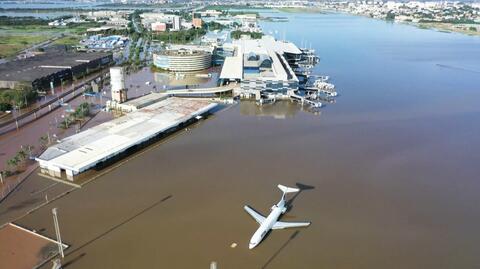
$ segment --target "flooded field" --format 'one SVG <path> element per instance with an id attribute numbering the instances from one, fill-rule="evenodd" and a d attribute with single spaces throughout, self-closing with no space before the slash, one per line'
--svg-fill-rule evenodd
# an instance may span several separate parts
<path id="1" fill-rule="evenodd" d="M 219 268 L 463 268 L 475 268 L 480 262 L 478 251 L 480 216 L 479 176 L 480 126 L 479 87 L 480 39 L 454 34 L 447 34 L 357 17 L 335 14 L 280 14 L 289 18 L 289 24 L 264 23 L 263 29 L 287 33 L 287 39 L 297 42 L 308 39 L 323 59 L 316 71 L 333 77 L 341 95 L 336 104 L 328 104 L 318 115 L 302 110 L 300 106 L 286 102 L 260 108 L 252 103 L 241 103 L 218 113 L 192 128 L 145 152 L 92 182 L 17 220 L 18 224 L 39 231 L 50 237 L 54 236 L 51 208 L 58 207 L 62 238 L 70 247 L 66 252 L 64 268 L 209 268 L 210 261 L 216 261 Z M 246 203 L 265 215 L 282 194 L 275 186 L 279 184 L 311 186 L 296 196 L 283 221 L 312 221 L 309 228 L 273 231 L 255 250 L 248 250 L 248 241 L 258 225 L 242 208 Z M 0 204 L 0 223 L 13 219 L 43 201 L 42 190 L 49 182 L 34 173 L 15 195 Z M 313 32 L 297 32 L 298 26 L 309 23 Z M 55 185 L 44 192 L 62 193 L 61 187 Z"/>

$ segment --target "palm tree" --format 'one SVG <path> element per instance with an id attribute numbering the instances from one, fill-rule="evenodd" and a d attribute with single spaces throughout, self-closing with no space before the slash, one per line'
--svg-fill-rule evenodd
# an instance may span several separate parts
<path id="1" fill-rule="evenodd" d="M 48 144 L 48 137 L 47 135 L 43 135 L 45 136 L 41 136 L 39 139 L 39 142 L 42 148 L 45 148 Z"/>
<path id="2" fill-rule="evenodd" d="M 12 168 L 14 170 L 18 169 L 17 168 L 17 166 L 20 160 L 19 161 L 18 156 L 15 156 L 11 159 L 7 160 L 7 163 L 6 163 L 8 167 Z"/>
<path id="3" fill-rule="evenodd" d="M 16 157 L 18 157 L 18 160 L 21 161 L 25 160 L 28 155 L 24 149 L 20 149 L 22 150 L 18 151 Z"/>

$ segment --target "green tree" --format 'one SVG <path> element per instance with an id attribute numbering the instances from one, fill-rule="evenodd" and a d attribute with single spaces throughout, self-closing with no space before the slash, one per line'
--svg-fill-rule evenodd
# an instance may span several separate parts
<path id="1" fill-rule="evenodd" d="M 386 20 L 395 20 L 395 14 L 390 11 L 389 11 L 386 16 Z"/>
<path id="2" fill-rule="evenodd" d="M 18 165 L 20 161 L 17 156 L 14 156 L 14 157 L 8 160 L 7 161 L 6 163 L 7 167 L 11 168 L 11 170 L 17 170 L 17 165 Z"/>
<path id="3" fill-rule="evenodd" d="M 22 148 L 21 150 L 17 152 L 16 156 L 20 162 L 24 161 L 27 157 L 28 155 L 26 151 Z"/>
<path id="4" fill-rule="evenodd" d="M 42 149 L 46 148 L 46 147 L 48 144 L 48 135 L 44 135 L 39 138 L 39 142 L 41 146 Z"/>

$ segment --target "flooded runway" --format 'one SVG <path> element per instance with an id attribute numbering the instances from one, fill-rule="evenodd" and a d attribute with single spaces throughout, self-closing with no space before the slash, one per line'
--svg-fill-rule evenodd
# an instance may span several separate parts
<path id="1" fill-rule="evenodd" d="M 470 164 L 458 160 L 445 160 L 445 153 L 459 154 L 458 145 L 440 142 L 427 143 L 425 138 L 437 132 L 422 128 L 407 138 L 401 130 L 415 130 L 417 126 L 433 121 L 445 121 L 444 117 L 417 122 L 399 121 L 376 124 L 359 124 L 331 126 L 322 123 L 323 118 L 298 110 L 293 118 L 280 119 L 242 115 L 240 105 L 219 114 L 193 129 L 130 161 L 94 182 L 21 219 L 20 224 L 38 229 L 45 228 L 45 234 L 53 235 L 50 209 L 58 206 L 64 241 L 73 246 L 67 252 L 66 262 L 73 261 L 67 268 L 130 268 L 134 267 L 207 268 L 212 260 L 224 268 L 319 268 L 317 266 L 351 268 L 413 268 L 454 267 L 476 263 L 475 244 L 478 240 L 475 230 L 480 221 L 476 208 L 478 184 L 473 159 Z M 290 211 L 283 220 L 311 220 L 313 225 L 305 229 L 273 231 L 259 247 L 252 251 L 247 248 L 248 240 L 258 226 L 241 208 L 246 203 L 265 214 L 280 196 L 276 183 L 292 185 L 299 183 L 315 187 L 301 192 L 294 200 Z M 229 248 L 235 241 L 237 248 Z"/>
<path id="2" fill-rule="evenodd" d="M 51 208 L 58 207 L 62 239 L 71 246 L 66 252 L 64 268 L 208 268 L 211 261 L 216 261 L 219 268 L 473 268 L 480 263 L 478 255 L 480 212 L 477 206 L 480 202 L 479 160 L 480 142 L 479 76 L 475 73 L 437 67 L 438 62 L 465 67 L 480 63 L 479 39 L 453 34 L 446 34 L 345 15 L 287 14 L 292 25 L 310 22 L 318 30 L 310 35 L 319 37 L 315 47 L 324 60 L 317 70 L 332 76 L 341 94 L 336 104 L 328 104 L 319 116 L 302 110 L 298 105 L 286 102 L 262 109 L 251 103 L 242 103 L 224 111 L 131 160 L 83 187 L 18 220 L 19 225 L 38 230 L 50 237 L 54 236 Z M 242 208 L 246 203 L 265 215 L 282 194 L 275 186 L 279 183 L 293 187 L 298 183 L 313 187 L 296 195 L 289 212 L 281 219 L 287 221 L 312 221 L 309 228 L 273 231 L 255 250 L 248 250 L 248 241 L 258 226 Z M 34 174 L 23 187 L 26 191 L 30 185 L 43 179 Z M 302 38 L 291 29 L 285 29 L 294 38 Z M 0 206 L 1 213 L 8 204 L 8 200 Z M 272 23 L 266 23 L 265 28 L 273 27 Z"/>

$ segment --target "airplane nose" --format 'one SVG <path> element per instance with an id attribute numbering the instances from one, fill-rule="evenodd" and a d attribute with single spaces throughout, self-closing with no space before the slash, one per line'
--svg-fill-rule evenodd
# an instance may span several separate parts
<path id="1" fill-rule="evenodd" d="M 256 245 L 255 243 L 249 243 L 249 249 L 253 249 Z"/>

